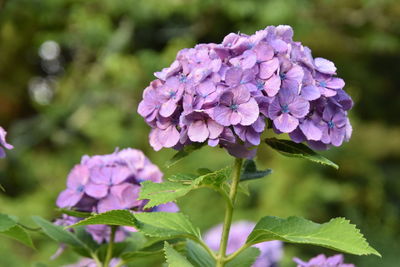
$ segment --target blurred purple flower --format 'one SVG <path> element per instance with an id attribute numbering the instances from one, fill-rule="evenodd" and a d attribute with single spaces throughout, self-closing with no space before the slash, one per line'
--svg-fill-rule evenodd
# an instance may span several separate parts
<path id="1" fill-rule="evenodd" d="M 9 145 L 6 141 L 6 137 L 7 133 L 1 126 L 0 128 L 0 158 L 4 158 L 6 155 L 4 149 L 4 148 L 9 150 L 14 148 L 10 143 Z"/>
<path id="2" fill-rule="evenodd" d="M 282 245 L 282 241 L 269 241 L 267 242 L 260 243 L 253 246 L 260 250 L 260 255 L 253 264 L 252 267 L 276 267 L 283 255 Z M 233 223 L 230 230 L 228 242 L 227 247 L 227 254 L 231 254 L 245 244 L 247 237 L 251 232 L 256 224 L 251 222 L 245 221 L 238 221 L 240 222 Z M 205 233 L 204 238 L 205 243 L 214 251 L 218 251 L 223 227 L 222 224 L 212 228 Z"/>
<path id="3" fill-rule="evenodd" d="M 300 258 L 295 258 L 293 259 L 294 261 L 297 265 L 297 267 L 355 267 L 355 265 L 353 264 L 347 264 L 343 262 L 344 258 L 342 254 L 338 254 L 330 257 L 326 257 L 325 255 L 321 254 L 311 259 L 307 262 L 305 262 L 299 259 Z"/>
<path id="4" fill-rule="evenodd" d="M 146 180 L 149 180 L 157 183 L 162 182 L 163 175 L 157 166 L 151 163 L 149 159 L 140 151 L 135 149 L 127 148 L 107 155 L 83 156 L 80 164 L 76 165 L 72 170 L 68 176 L 67 183 L 67 189 L 61 192 L 57 200 L 57 206 L 64 208 L 70 208 L 80 211 L 100 213 L 116 209 L 126 209 L 135 212 L 148 212 L 153 211 L 143 209 L 147 201 L 138 200 L 139 192 L 141 187 L 140 183 Z M 110 227 L 105 225 L 92 225 L 85 227 L 87 232 L 91 234 L 92 238 L 98 243 L 107 242 L 110 234 Z M 64 216 L 60 219 L 56 220 L 55 224 L 65 226 L 73 224 L 81 219 L 68 216 Z M 132 229 L 118 227 L 116 234 L 116 241 L 119 242 L 123 240 Z M 158 209 L 170 212 L 175 212 L 179 210 L 175 203 L 168 203 Z"/>
<path id="5" fill-rule="evenodd" d="M 72 264 L 65 265 L 62 267 L 97 267 L 96 261 L 90 258 L 82 258 L 79 262 Z M 113 267 L 117 266 L 120 262 L 121 260 L 117 258 L 112 258 L 109 264 L 109 267 Z M 121 267 L 125 266 L 126 265 L 122 265 Z"/>

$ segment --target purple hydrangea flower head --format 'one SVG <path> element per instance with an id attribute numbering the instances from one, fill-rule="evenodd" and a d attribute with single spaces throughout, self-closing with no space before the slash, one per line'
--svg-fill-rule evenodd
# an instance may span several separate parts
<path id="1" fill-rule="evenodd" d="M 311 259 L 307 262 L 305 262 L 299 259 L 300 258 L 295 258 L 293 259 L 294 261 L 297 265 L 297 267 L 355 267 L 355 265 L 353 264 L 348 264 L 344 263 L 344 258 L 342 254 L 338 254 L 330 257 L 326 257 L 325 255 L 321 254 Z"/>
<path id="2" fill-rule="evenodd" d="M 14 148 L 10 143 L 9 145 L 6 141 L 6 137 L 7 133 L 1 126 L 0 128 L 0 158 L 4 158 L 6 154 L 5 153 L 4 148 L 9 150 Z"/>
<path id="3" fill-rule="evenodd" d="M 267 129 L 265 125 L 267 120 L 277 134 L 286 133 L 296 142 L 306 142 L 314 148 L 325 149 L 331 146 L 338 146 L 351 137 L 351 126 L 346 113 L 354 106 L 351 98 L 344 90 L 345 82 L 336 75 L 337 69 L 334 63 L 321 57 L 313 58 L 311 50 L 299 42 L 293 41 L 293 30 L 289 25 L 270 26 L 251 35 L 239 33 L 228 34 L 220 44 L 201 44 L 179 51 L 176 58 L 170 66 L 155 74 L 156 78 L 144 91 L 143 98 L 138 107 L 138 112 L 152 129 L 149 137 L 151 146 L 156 150 L 167 148 L 181 149 L 185 146 L 195 142 L 223 147 L 231 154 L 237 157 L 253 157 L 256 151 L 250 147 L 260 145 L 260 135 Z M 335 106 L 335 108 L 326 111 L 327 106 Z M 327 125 L 330 120 L 335 124 L 333 128 L 331 123 Z"/>
<path id="4" fill-rule="evenodd" d="M 100 213 L 117 209 L 126 209 L 135 212 L 148 212 L 153 210 L 144 209 L 146 201 L 138 199 L 142 181 L 149 180 L 157 183 L 162 182 L 163 175 L 157 166 L 151 163 L 149 159 L 139 150 L 128 148 L 107 155 L 83 156 L 80 164 L 77 164 L 71 171 L 67 179 L 67 189 L 61 192 L 57 200 L 57 206 L 63 208 L 70 208 L 80 211 Z M 85 227 L 86 231 L 91 234 L 93 240 L 99 243 L 108 242 L 111 230 L 109 226 L 103 225 L 91 225 Z M 116 241 L 119 242 L 125 239 L 133 229 L 122 227 L 118 227 L 116 233 Z M 68 216 L 64 217 L 56 221 L 55 224 L 64 226 L 74 224 L 80 219 Z M 159 208 L 160 211 L 177 212 L 178 208 L 175 203 L 168 203 Z"/>
<path id="5" fill-rule="evenodd" d="M 276 266 L 283 256 L 282 243 L 281 241 L 269 241 L 254 245 L 254 247 L 257 247 L 261 252 L 259 256 L 253 264 L 252 267 L 272 267 Z M 227 254 L 231 254 L 245 244 L 247 237 L 251 232 L 256 224 L 248 221 L 238 221 L 240 222 L 233 223 L 230 230 L 228 242 L 227 247 Z M 204 236 L 204 240 L 209 247 L 214 250 L 218 252 L 223 225 L 222 224 L 212 228 L 206 232 Z"/>

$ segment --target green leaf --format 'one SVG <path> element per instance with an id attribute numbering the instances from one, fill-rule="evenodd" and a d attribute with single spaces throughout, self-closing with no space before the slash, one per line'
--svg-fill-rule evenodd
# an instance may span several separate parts
<path id="1" fill-rule="evenodd" d="M 41 227 L 44 233 L 54 240 L 60 243 L 64 243 L 68 245 L 70 245 L 74 247 L 86 247 L 84 243 L 75 236 L 75 235 L 59 226 L 55 225 L 52 223 L 38 216 L 34 216 L 32 217 L 36 224 Z"/>
<path id="2" fill-rule="evenodd" d="M 24 244 L 29 247 L 34 248 L 34 246 L 32 240 L 30 236 L 25 229 L 18 225 L 16 225 L 6 230 L 1 232 L 0 235 L 3 235 L 14 239 Z"/>
<path id="3" fill-rule="evenodd" d="M 229 167 L 213 172 L 209 172 L 196 178 L 191 175 L 180 174 L 174 176 L 169 179 L 177 182 L 171 182 L 155 183 L 151 181 L 145 181 L 141 183 L 142 187 L 139 196 L 139 200 L 148 199 L 149 201 L 145 206 L 145 208 L 150 208 L 162 204 L 173 201 L 185 195 L 192 190 L 196 189 L 203 186 L 207 186 L 215 188 L 219 188 L 229 177 L 231 171 Z"/>
<path id="4" fill-rule="evenodd" d="M 17 222 L 8 215 L 6 214 L 0 214 L 0 232 L 6 231 L 7 230 L 11 228 L 17 224 Z"/>
<path id="5" fill-rule="evenodd" d="M 170 238 L 182 237 L 186 237 L 194 239 L 200 239 L 200 232 L 198 228 L 194 226 L 184 214 L 180 213 L 156 212 L 150 212 L 146 213 L 140 213 L 134 214 L 138 221 L 138 226 L 136 227 L 146 235 L 153 237 Z"/>
<path id="6" fill-rule="evenodd" d="M 207 173 L 205 174 L 200 176 L 193 181 L 193 185 L 195 186 L 208 185 L 219 187 L 228 179 L 231 172 L 231 168 L 230 167 L 226 167 L 224 168 L 213 172 Z"/>
<path id="7" fill-rule="evenodd" d="M 60 208 L 56 210 L 60 212 L 63 214 L 64 214 L 75 217 L 81 218 L 85 218 L 89 217 L 93 215 L 93 213 L 85 212 L 78 211 L 69 209 Z"/>
<path id="8" fill-rule="evenodd" d="M 336 218 L 331 220 L 327 223 L 321 224 L 315 223 L 299 217 L 290 217 L 286 219 L 270 216 L 265 216 L 257 224 L 250 235 L 248 236 L 247 243 L 252 245 L 258 243 L 273 240 L 280 240 L 286 242 L 292 243 L 317 245 L 339 251 L 357 255 L 365 255 L 372 254 L 381 256 L 374 248 L 370 247 L 365 239 L 358 229 L 347 220 L 343 218 Z"/>
<path id="9" fill-rule="evenodd" d="M 165 257 L 169 267 L 193 267 L 193 266 L 184 256 L 180 254 L 170 245 L 166 242 L 164 244 L 164 249 Z"/>
<path id="10" fill-rule="evenodd" d="M 181 150 L 174 155 L 171 159 L 166 162 L 166 167 L 168 168 L 174 165 L 193 152 L 203 147 L 204 143 L 193 143 L 193 144 L 186 146 Z"/>
<path id="11" fill-rule="evenodd" d="M 176 174 L 169 177 L 168 180 L 172 182 L 178 182 L 182 183 L 191 184 L 198 176 L 199 175 L 185 174 Z"/>
<path id="12" fill-rule="evenodd" d="M 123 253 L 120 257 L 124 262 L 128 262 L 138 259 L 136 258 L 140 258 L 152 256 L 163 253 L 163 252 L 162 248 L 161 250 L 151 251 L 136 251 Z"/>
<path id="13" fill-rule="evenodd" d="M 146 181 L 141 183 L 142 187 L 139 196 L 139 200 L 147 199 L 151 200 L 145 205 L 145 208 L 150 208 L 158 205 L 176 200 L 176 199 L 185 195 L 192 190 L 192 185 L 185 185 L 180 183 L 172 182 L 155 183 L 151 181 Z"/>
<path id="14" fill-rule="evenodd" d="M 202 246 L 195 242 L 191 240 L 187 240 L 186 248 L 188 261 L 189 260 L 195 267 L 214 267 L 215 265 L 215 261 L 210 255 Z"/>
<path id="15" fill-rule="evenodd" d="M 257 170 L 257 168 L 255 162 L 252 160 L 246 160 L 243 165 L 242 172 L 241 176 L 240 181 L 244 181 L 249 180 L 262 178 L 272 173 L 272 169 L 261 170 Z"/>
<path id="16" fill-rule="evenodd" d="M 236 266 L 245 267 L 251 267 L 252 265 L 260 254 L 260 250 L 258 248 L 254 247 L 249 247 L 243 251 L 232 260 L 225 265 L 227 267 L 238 267 Z"/>
<path id="17" fill-rule="evenodd" d="M 75 224 L 68 227 L 73 227 L 83 225 L 103 224 L 107 225 L 128 226 L 135 227 L 137 226 L 135 217 L 130 211 L 126 210 L 112 210 L 107 212 L 94 215 L 83 220 L 82 220 Z"/>
<path id="18" fill-rule="evenodd" d="M 328 159 L 318 154 L 314 151 L 304 144 L 300 143 L 296 143 L 292 141 L 288 140 L 279 139 L 273 138 L 267 138 L 265 141 L 268 145 L 280 153 L 285 156 L 292 157 L 302 158 L 318 163 L 330 166 L 338 170 L 339 166 Z"/>

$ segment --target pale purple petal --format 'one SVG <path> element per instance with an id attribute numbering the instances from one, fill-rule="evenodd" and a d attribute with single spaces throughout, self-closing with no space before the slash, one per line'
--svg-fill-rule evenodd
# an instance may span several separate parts
<path id="1" fill-rule="evenodd" d="M 330 79 L 326 82 L 326 87 L 333 89 L 342 89 L 345 85 L 345 83 L 343 79 L 339 78 L 334 78 L 334 77 Z"/>
<path id="2" fill-rule="evenodd" d="M 227 85 L 232 86 L 234 86 L 239 85 L 242 77 L 242 72 L 243 72 L 240 68 L 234 67 L 233 68 L 229 68 L 226 72 L 225 77 L 225 81 Z"/>
<path id="3" fill-rule="evenodd" d="M 286 79 L 294 81 L 298 83 L 299 85 L 302 82 L 304 74 L 302 67 L 298 66 L 299 65 L 294 65 L 286 74 Z"/>
<path id="4" fill-rule="evenodd" d="M 327 74 L 335 74 L 336 72 L 336 68 L 333 62 L 323 58 L 318 57 L 314 59 L 314 63 L 316 70 L 317 70 L 322 73 Z"/>
<path id="5" fill-rule="evenodd" d="M 322 131 L 316 126 L 312 120 L 309 120 L 307 119 L 302 122 L 301 122 L 299 126 L 301 130 L 307 138 L 309 140 L 313 140 L 318 141 L 321 139 L 322 135 Z"/>
<path id="6" fill-rule="evenodd" d="M 281 80 L 279 76 L 277 75 L 272 75 L 265 83 L 264 89 L 270 98 L 271 97 L 275 96 L 278 93 L 281 86 Z"/>
<path id="7" fill-rule="evenodd" d="M 297 97 L 293 102 L 288 105 L 288 108 L 290 112 L 294 117 L 298 118 L 302 118 L 308 114 L 309 110 L 309 102 L 301 98 L 302 97 Z"/>
<path id="8" fill-rule="evenodd" d="M 201 120 L 199 120 L 190 124 L 188 128 L 188 135 L 190 140 L 194 142 L 203 142 L 208 138 L 209 134 L 209 132 L 206 124 L 205 121 Z"/>
<path id="9" fill-rule="evenodd" d="M 224 128 L 224 127 L 213 120 L 212 119 L 208 119 L 207 122 L 207 126 L 209 133 L 209 137 L 210 139 L 214 139 L 218 137 L 222 132 Z"/>
<path id="10" fill-rule="evenodd" d="M 76 165 L 71 171 L 68 176 L 67 179 L 67 187 L 71 189 L 75 189 L 81 186 L 86 184 L 89 180 L 89 169 L 84 165 Z"/>
<path id="11" fill-rule="evenodd" d="M 231 115 L 233 112 L 230 108 L 222 105 L 218 105 L 220 106 L 215 107 L 214 112 L 214 118 L 216 122 L 224 126 L 229 126 L 232 124 L 230 118 L 231 120 Z"/>
<path id="12" fill-rule="evenodd" d="M 97 184 L 90 182 L 89 183 L 85 185 L 85 193 L 90 196 L 97 199 L 100 199 L 106 196 L 108 192 L 108 186 L 103 184 Z"/>
<path id="13" fill-rule="evenodd" d="M 281 114 L 282 114 L 282 110 L 281 106 L 277 97 L 275 97 L 273 101 L 269 104 L 268 109 L 268 117 L 272 118 L 270 119 L 275 119 L 277 117 Z"/>
<path id="14" fill-rule="evenodd" d="M 238 106 L 238 112 L 241 116 L 240 124 L 244 126 L 250 125 L 256 121 L 259 116 L 259 110 L 258 105 L 254 98 L 250 98 L 250 100 L 246 103 L 242 104 Z"/>
<path id="15" fill-rule="evenodd" d="M 244 86 L 240 86 L 235 88 L 231 91 L 233 94 L 233 100 L 232 100 L 234 104 L 239 105 L 245 103 L 249 101 L 251 95 L 249 91 Z"/>
<path id="16" fill-rule="evenodd" d="M 172 115 L 176 109 L 177 108 L 177 104 L 175 100 L 173 99 L 169 99 L 168 101 L 162 104 L 159 113 L 160 111 L 160 115 L 166 118 Z"/>
<path id="17" fill-rule="evenodd" d="M 279 130 L 284 133 L 289 133 L 296 129 L 299 123 L 297 119 L 289 114 L 285 113 L 284 113 L 277 117 L 273 120 L 275 127 Z"/>
<path id="18" fill-rule="evenodd" d="M 159 142 L 163 145 L 163 147 L 169 148 L 174 146 L 178 143 L 180 136 L 180 135 L 175 126 L 173 124 L 166 129 L 158 132 L 158 138 Z"/>
<path id="19" fill-rule="evenodd" d="M 67 208 L 72 207 L 77 204 L 82 197 L 84 193 L 83 192 L 78 192 L 74 190 L 69 189 L 65 189 L 67 190 L 62 191 L 58 197 L 56 203 L 58 207 L 63 208 Z"/>
<path id="20" fill-rule="evenodd" d="M 311 85 L 310 85 L 303 87 L 301 90 L 301 96 L 305 99 L 310 101 L 313 100 L 318 99 L 321 95 L 320 91 L 317 86 Z"/>
<path id="21" fill-rule="evenodd" d="M 279 62 L 278 58 L 274 58 L 270 60 L 262 63 L 260 64 L 260 68 L 259 75 L 261 79 L 267 79 L 269 78 L 278 70 L 279 66 Z"/>
<path id="22" fill-rule="evenodd" d="M 256 53 L 257 59 L 260 63 L 261 62 L 267 61 L 273 58 L 274 54 L 273 48 L 267 44 L 263 42 L 260 42 L 259 44 L 254 47 L 254 52 Z"/>

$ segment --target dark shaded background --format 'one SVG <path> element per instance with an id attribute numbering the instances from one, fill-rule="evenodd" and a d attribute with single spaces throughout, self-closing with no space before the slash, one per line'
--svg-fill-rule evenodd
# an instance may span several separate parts
<path id="1" fill-rule="evenodd" d="M 153 78 L 152 73 L 170 64 L 179 49 L 192 46 L 200 42 L 220 42 L 227 33 L 239 31 L 250 34 L 269 25 L 288 24 L 294 28 L 295 39 L 312 48 L 314 56 L 325 57 L 335 62 L 340 76 L 345 79 L 347 92 L 352 96 L 356 104 L 350 115 L 354 130 L 351 142 L 323 154 L 339 164 L 341 169 L 337 171 L 298 160 L 288 160 L 262 146 L 256 159 L 260 166 L 274 168 L 274 174 L 267 179 L 253 182 L 250 186 L 251 197 L 241 196 L 235 219 L 249 219 L 255 221 L 266 214 L 279 216 L 300 215 L 318 222 L 328 221 L 332 217 L 343 216 L 357 224 L 373 246 L 381 252 L 384 258 L 346 256 L 346 260 L 361 266 L 397 267 L 400 248 L 400 87 L 400 2 L 396 0 L 326 0 L 302 1 L 190 0 L 85 1 L 71 0 L 11 0 L 0 2 L 0 124 L 9 130 L 9 140 L 16 148 L 0 161 L 0 183 L 7 189 L 6 193 L 0 192 L 0 212 L 21 216 L 27 224 L 32 224 L 29 215 L 40 215 L 50 219 L 57 216 L 54 204 L 57 194 L 64 188 L 67 173 L 83 154 L 109 154 L 117 147 L 133 147 L 141 149 L 168 174 L 193 170 L 200 167 L 219 168 L 231 163 L 231 158 L 221 149 L 205 148 L 169 170 L 162 165 L 174 153 L 170 149 L 155 153 L 149 146 L 147 139 L 149 128 L 135 112 L 143 89 Z M 42 235 L 36 233 L 37 252 L 2 237 L 0 243 L 0 266 L 34 266 L 38 261 L 53 266 L 75 261 L 76 257 L 67 252 L 55 261 L 48 260 L 58 246 Z M 193 193 L 179 202 L 182 208 L 202 230 L 222 221 L 222 201 L 213 193 L 205 190 Z M 286 245 L 283 266 L 293 266 L 291 259 L 295 254 L 305 259 L 322 252 L 332 255 L 333 251 L 307 246 Z"/>

